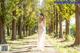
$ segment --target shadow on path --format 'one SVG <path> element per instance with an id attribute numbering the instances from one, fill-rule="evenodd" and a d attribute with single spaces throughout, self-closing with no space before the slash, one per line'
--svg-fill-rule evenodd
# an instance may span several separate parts
<path id="1" fill-rule="evenodd" d="M 15 47 L 12 47 L 11 51 L 10 49 L 10 53 L 59 53 L 50 42 L 51 41 L 48 41 L 47 35 L 46 37 L 46 41 L 44 51 L 39 50 L 37 47 L 37 42 L 38 38 L 37 40 L 37 34 L 33 35 L 35 36 L 28 37 L 24 39 L 25 41 L 21 43 L 10 43 L 16 45 Z M 17 46 L 17 45 L 18 45 L 19 46 Z"/>

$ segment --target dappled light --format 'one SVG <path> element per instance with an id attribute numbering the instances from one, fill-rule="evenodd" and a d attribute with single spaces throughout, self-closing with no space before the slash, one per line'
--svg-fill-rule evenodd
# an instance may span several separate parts
<path id="1" fill-rule="evenodd" d="M 75 0 L 0 0 L 0 53 L 80 53 L 80 2 L 79 0 L 73 1 Z"/>

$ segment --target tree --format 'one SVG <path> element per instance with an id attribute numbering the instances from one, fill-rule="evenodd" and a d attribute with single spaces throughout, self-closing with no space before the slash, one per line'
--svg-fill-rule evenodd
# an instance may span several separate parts
<path id="1" fill-rule="evenodd" d="M 19 39 L 22 39 L 23 38 L 22 33 L 23 23 L 22 25 L 23 17 L 21 16 L 18 21 L 18 31 Z"/>
<path id="2" fill-rule="evenodd" d="M 76 5 L 75 10 L 76 10 L 75 14 L 76 24 L 76 36 L 75 40 L 74 45 L 79 45 L 80 43 L 80 5 Z"/>
<path id="3" fill-rule="evenodd" d="M 63 38 L 62 27 L 62 18 L 60 14 L 59 16 L 59 38 Z"/>
<path id="4" fill-rule="evenodd" d="M 58 23 L 59 19 L 58 21 L 59 17 L 59 14 L 57 10 L 56 8 L 56 10 L 55 21 L 55 34 L 56 32 L 55 36 L 58 37 L 58 27 L 59 21 Z"/>
<path id="5" fill-rule="evenodd" d="M 7 35 L 10 36 L 10 28 L 9 24 L 5 27 L 7 27 Z"/>
<path id="6" fill-rule="evenodd" d="M 70 21 L 66 19 L 66 34 L 65 38 L 67 41 L 67 35 L 69 35 L 69 29 L 70 31 L 69 25 L 70 27 Z"/>
<path id="7" fill-rule="evenodd" d="M 16 31 L 17 33 L 16 28 L 16 19 L 17 18 L 13 18 L 12 23 L 12 36 L 11 40 L 16 40 L 16 33 L 17 35 Z M 16 15 L 16 10 L 13 11 L 13 16 L 15 17 Z"/>
<path id="8" fill-rule="evenodd" d="M 1 11 L 0 14 L 1 12 L 0 17 L 0 44 L 5 44 L 6 43 L 5 34 L 5 29 L 4 28 L 5 24 L 4 20 L 5 22 L 4 18 L 5 20 L 5 5 L 4 4 L 5 0 L 0 0 L 1 5 L 0 9 L 1 7 Z"/>

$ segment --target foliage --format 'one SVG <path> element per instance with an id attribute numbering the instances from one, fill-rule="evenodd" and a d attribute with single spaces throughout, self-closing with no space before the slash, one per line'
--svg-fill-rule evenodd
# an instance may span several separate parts
<path id="1" fill-rule="evenodd" d="M 72 35 L 76 35 L 76 29 L 75 25 L 71 25 L 70 32 Z"/>

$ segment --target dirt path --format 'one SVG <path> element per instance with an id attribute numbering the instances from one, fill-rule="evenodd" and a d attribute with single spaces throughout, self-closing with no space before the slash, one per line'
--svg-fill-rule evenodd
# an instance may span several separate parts
<path id="1" fill-rule="evenodd" d="M 15 46 L 12 45 L 12 49 L 11 49 L 10 53 L 59 53 L 50 42 L 48 39 L 48 36 L 46 36 L 46 42 L 44 51 L 42 51 L 38 49 L 37 48 L 37 34 L 33 35 L 35 36 L 31 36 L 26 38 L 22 41 L 19 43 L 15 43 L 14 41 L 14 44 Z M 25 41 L 24 42 L 24 40 L 25 40 Z M 22 43 L 21 44 L 21 42 L 22 42 Z"/>

